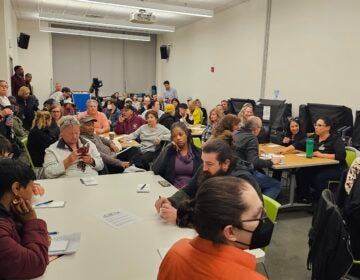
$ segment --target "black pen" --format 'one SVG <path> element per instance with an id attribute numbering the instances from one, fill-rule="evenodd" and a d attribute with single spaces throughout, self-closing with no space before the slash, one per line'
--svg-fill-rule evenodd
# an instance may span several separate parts
<path id="1" fill-rule="evenodd" d="M 57 235 L 59 233 L 56 231 L 52 231 L 54 232 L 48 232 L 48 235 Z"/>
<path id="2" fill-rule="evenodd" d="M 145 184 L 139 189 L 142 190 L 145 188 L 146 184 Z"/>
<path id="3" fill-rule="evenodd" d="M 48 201 L 47 201 L 35 204 L 35 208 L 36 207 L 43 205 L 49 204 L 53 202 L 55 200 L 50 200 Z"/>

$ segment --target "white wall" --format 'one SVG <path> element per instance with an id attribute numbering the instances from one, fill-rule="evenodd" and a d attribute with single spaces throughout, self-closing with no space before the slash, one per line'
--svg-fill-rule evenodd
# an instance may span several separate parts
<path id="1" fill-rule="evenodd" d="M 269 48 L 265 93 L 265 98 L 273 98 L 273 90 L 280 90 L 281 96 L 293 104 L 293 114 L 297 115 L 299 105 L 307 102 L 344 105 L 359 111 L 360 78 L 360 0 L 272 0 L 272 11 L 270 27 Z M 182 100 L 189 96 L 198 97 L 210 108 L 222 98 L 239 97 L 258 99 L 260 95 L 261 75 L 265 30 L 266 0 L 251 0 L 217 14 L 211 19 L 205 19 L 179 29 L 174 34 L 159 36 L 157 54 L 157 84 L 162 87 L 162 81 L 169 79 L 178 91 Z M 160 59 L 159 46 L 163 44 L 173 44 L 169 61 Z M 215 74 L 210 73 L 210 66 L 215 66 Z"/>
<path id="2" fill-rule="evenodd" d="M 11 2 L 3 0 L 4 1 L 0 1 L 0 38 L 2 38 L 0 44 L 0 78 L 8 81 L 10 86 L 10 79 L 11 75 L 9 59 L 11 57 L 13 60 L 14 65 L 16 65 L 18 61 L 17 40 L 17 33 L 18 35 L 17 26 L 17 21 L 15 13 L 11 5 Z M 11 92 L 11 89 L 8 91 Z"/>
<path id="3" fill-rule="evenodd" d="M 156 39 L 153 35 L 150 42 L 144 42 L 77 36 L 69 35 L 53 34 L 53 50 L 54 80 L 70 87 L 73 91 L 80 90 L 88 90 L 92 82 L 92 78 L 97 77 L 103 81 L 103 86 L 100 90 L 100 95 L 104 96 L 108 96 L 117 91 L 122 92 L 137 93 L 148 92 L 155 81 L 156 72 L 155 71 L 155 57 Z"/>
<path id="4" fill-rule="evenodd" d="M 177 90 L 181 101 L 185 101 L 188 96 L 199 98 L 206 107 L 210 108 L 218 104 L 221 99 L 233 97 L 258 99 L 260 95 L 266 9 L 266 0 L 251 0 L 232 8 L 216 14 L 214 18 L 202 20 L 179 29 L 175 33 L 164 35 L 158 37 L 157 58 L 157 81 L 159 92 L 163 92 L 162 82 L 168 79 Z M 161 60 L 159 46 L 172 44 L 169 61 Z M 212 66 L 216 68 L 214 73 L 209 72 Z"/>
<path id="5" fill-rule="evenodd" d="M 19 64 L 23 66 L 25 73 L 31 73 L 33 77 L 32 84 L 34 88 L 34 93 L 39 99 L 41 104 L 47 99 L 52 89 L 53 70 L 52 63 L 52 57 L 51 34 L 39 31 L 39 25 L 38 21 L 32 20 L 18 20 L 18 31 L 31 35 L 30 39 L 28 49 L 18 49 L 19 57 L 19 62 L 14 64 Z"/>
<path id="6" fill-rule="evenodd" d="M 266 96 L 271 97 L 274 89 L 279 89 L 284 98 L 293 103 L 293 113 L 297 114 L 299 104 L 310 102 L 319 103 L 344 105 L 356 110 L 360 110 L 360 85 L 359 81 L 360 73 L 360 0 L 272 0 L 273 4 L 270 32 L 270 43 L 267 73 Z"/>

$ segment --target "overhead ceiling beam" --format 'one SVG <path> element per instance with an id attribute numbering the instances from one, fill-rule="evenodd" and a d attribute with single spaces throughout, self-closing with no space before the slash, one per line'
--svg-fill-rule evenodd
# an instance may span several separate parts
<path id="1" fill-rule="evenodd" d="M 137 31 L 147 31 L 156 33 L 159 32 L 175 32 L 175 27 L 173 26 L 158 25 L 154 24 L 149 25 L 130 23 L 124 20 L 118 21 L 104 18 L 100 19 L 96 18 L 82 18 L 78 16 L 68 15 L 64 14 L 58 15 L 60 14 L 46 13 L 40 13 L 38 19 L 52 22 L 65 23 L 84 25 L 109 28 L 121 29 L 125 29 Z"/>
<path id="2" fill-rule="evenodd" d="M 149 41 L 151 40 L 150 36 L 131 35 L 127 34 L 123 34 L 109 33 L 104 32 L 92 31 L 75 29 L 62 28 L 49 26 L 49 23 L 45 22 L 40 22 L 40 28 L 39 28 L 41 32 L 57 33 L 60 34 L 75 35 L 79 36 L 96 37 L 114 39 L 130 40 L 139 41 Z"/>
<path id="3" fill-rule="evenodd" d="M 176 14 L 193 16 L 209 18 L 214 16 L 213 10 L 202 9 L 183 6 L 172 5 L 166 4 L 134 0 L 76 0 L 78 1 L 91 3 L 108 5 L 127 8 L 140 9 L 145 9 L 148 11 L 153 11 L 171 13 Z"/>

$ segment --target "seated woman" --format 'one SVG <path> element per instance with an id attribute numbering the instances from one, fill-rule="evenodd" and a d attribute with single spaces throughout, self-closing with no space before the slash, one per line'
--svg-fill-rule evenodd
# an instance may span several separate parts
<path id="1" fill-rule="evenodd" d="M 279 151 L 280 154 L 284 154 L 294 150 L 294 145 L 298 145 L 301 143 L 305 142 L 306 138 L 306 135 L 302 132 L 299 120 L 298 118 L 295 118 L 291 119 L 284 138 L 282 139 L 280 144 L 285 146 L 287 146 Z M 272 177 L 280 181 L 282 176 L 282 171 L 280 170 L 273 170 L 273 173 Z"/>
<path id="2" fill-rule="evenodd" d="M 194 146 L 191 135 L 191 131 L 182 123 L 173 123 L 171 130 L 171 138 L 172 142 L 167 145 L 161 152 L 155 161 L 152 168 L 154 174 L 159 174 L 177 188 L 181 188 L 185 186 L 193 176 L 202 162 L 201 159 L 201 151 Z"/>
<path id="3" fill-rule="evenodd" d="M 212 133 L 212 136 L 208 139 L 220 139 L 225 140 L 232 148 L 233 146 L 233 132 L 239 130 L 240 126 L 240 119 L 236 116 L 232 114 L 228 114 L 221 118 L 221 119 L 214 129 Z"/>
<path id="4" fill-rule="evenodd" d="M 239 119 L 240 117 L 241 124 L 240 122 L 240 127 L 243 127 L 245 124 L 248 118 L 254 115 L 254 109 L 252 104 L 250 103 L 245 103 L 242 107 L 239 113 L 238 114 Z"/>
<path id="5" fill-rule="evenodd" d="M 183 239 L 176 242 L 170 249 L 163 260 L 159 268 L 158 279 L 195 279 L 199 280 L 224 279 L 267 279 L 256 271 L 256 260 L 254 256 L 244 251 L 244 249 L 264 247 L 270 243 L 273 225 L 264 212 L 263 203 L 252 185 L 248 182 L 240 178 L 219 176 L 206 180 L 199 189 L 194 199 L 182 203 L 179 207 L 177 214 L 177 224 L 181 227 L 193 227 L 199 235 L 193 239 Z"/>
<path id="6" fill-rule="evenodd" d="M 204 143 L 209 139 L 212 134 L 213 131 L 215 126 L 217 125 L 221 118 L 222 118 L 223 114 L 215 108 L 211 110 L 209 114 L 209 120 L 208 124 L 202 134 L 201 138 L 201 142 Z"/>
<path id="7" fill-rule="evenodd" d="M 148 110 L 145 115 L 147 123 L 138 128 L 136 131 L 128 135 L 120 140 L 123 142 L 127 142 L 128 140 L 139 139 L 141 144 L 141 153 L 139 156 L 135 156 L 131 159 L 137 167 L 142 168 L 148 170 L 150 169 L 149 163 L 153 161 L 156 158 L 160 151 L 159 144 L 160 146 L 161 141 L 170 141 L 170 132 L 167 128 L 160 124 L 158 124 L 158 113 L 152 110 Z"/>
<path id="8" fill-rule="evenodd" d="M 59 137 L 60 133 L 59 124 L 59 122 L 62 116 L 62 108 L 60 104 L 61 103 L 53 103 L 55 104 L 51 105 L 50 110 L 49 109 L 52 119 L 50 129 L 52 132 L 52 134 L 58 137 Z"/>
<path id="9" fill-rule="evenodd" d="M 19 161 L 11 159 L 1 159 L 0 162 L 0 279 L 27 279 L 37 277 L 44 273 L 48 263 L 48 253 L 49 241 L 46 223 L 42 220 L 37 218 L 36 212 L 32 207 L 31 201 L 33 194 L 35 175 L 31 168 L 27 165 Z"/>
<path id="10" fill-rule="evenodd" d="M 119 118 L 121 114 L 120 110 L 117 108 L 116 103 L 117 105 L 117 100 L 115 99 L 111 99 L 107 101 L 106 102 L 106 107 L 103 111 L 109 121 L 110 125 L 110 131 L 114 131 L 114 129 L 116 126 Z"/>
<path id="11" fill-rule="evenodd" d="M 331 159 L 339 161 L 340 164 L 319 166 L 314 167 L 300 168 L 296 173 L 296 177 L 297 189 L 296 187 L 297 200 L 301 202 L 306 202 L 311 198 L 317 201 L 319 198 L 323 189 L 327 188 L 328 181 L 339 180 L 340 177 L 346 165 L 345 159 L 346 157 L 345 146 L 342 140 L 337 136 L 331 132 L 332 126 L 331 120 L 327 117 L 319 117 L 315 123 L 315 133 L 312 137 L 314 140 L 314 149 L 313 156 L 315 157 Z M 299 150 L 305 150 L 306 146 L 305 140 L 289 146 Z"/>
<path id="12" fill-rule="evenodd" d="M 287 147 L 279 151 L 280 154 L 284 154 L 288 152 L 292 151 L 295 149 L 295 145 L 303 145 L 300 143 L 304 143 L 306 138 L 306 135 L 302 132 L 299 120 L 298 118 L 294 118 L 290 120 L 288 129 L 285 136 L 282 140 L 282 145 L 287 146 Z"/>
<path id="13" fill-rule="evenodd" d="M 50 145 L 58 140 L 58 137 L 51 132 L 50 128 L 52 119 L 50 113 L 46 111 L 38 111 L 35 116 L 32 128 L 28 136 L 28 142 L 27 147 L 29 151 L 32 161 L 35 167 L 42 167 L 44 160 L 45 153 L 45 149 L 49 147 Z"/>

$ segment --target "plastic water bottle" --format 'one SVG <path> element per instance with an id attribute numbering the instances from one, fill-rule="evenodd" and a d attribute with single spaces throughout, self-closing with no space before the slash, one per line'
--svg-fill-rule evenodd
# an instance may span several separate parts
<path id="1" fill-rule="evenodd" d="M 280 90 L 274 90 L 273 95 L 274 99 L 277 100 L 279 99 L 280 94 Z"/>
<path id="2" fill-rule="evenodd" d="M 314 143 L 314 139 L 312 138 L 307 138 L 306 141 L 306 158 L 312 158 L 313 154 Z"/>

